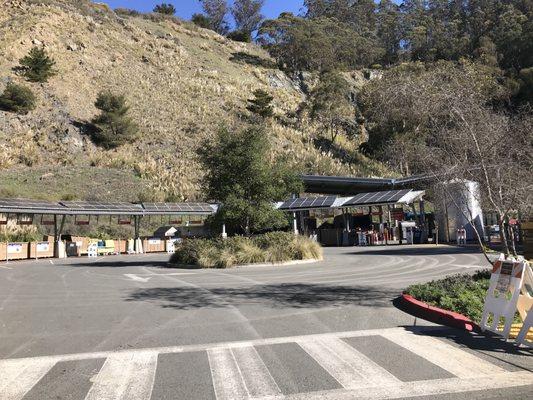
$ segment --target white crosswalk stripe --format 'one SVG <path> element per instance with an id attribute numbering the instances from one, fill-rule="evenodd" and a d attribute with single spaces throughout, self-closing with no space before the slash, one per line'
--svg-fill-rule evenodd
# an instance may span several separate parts
<path id="1" fill-rule="evenodd" d="M 281 392 L 255 349 L 250 346 L 233 349 L 226 349 L 220 348 L 208 350 L 208 354 L 215 393 L 218 400 L 234 399 L 263 398 L 281 395 Z"/>
<path id="2" fill-rule="evenodd" d="M 107 358 L 99 373 L 94 379 L 94 383 L 84 400 L 143 400 L 150 399 L 156 370 L 157 360 L 157 353 L 153 352 L 122 354 L 118 354 Z"/>
<path id="3" fill-rule="evenodd" d="M 209 369 L 197 373 L 210 373 L 215 397 L 219 400 L 265 399 L 274 400 L 321 399 L 350 399 L 354 398 L 385 399 L 418 396 L 426 396 L 529 385 L 533 385 L 533 373 L 527 371 L 509 372 L 466 351 L 426 334 L 417 334 L 402 328 L 347 332 L 281 338 L 259 339 L 250 341 L 114 352 L 104 352 L 73 355 L 5 360 L 0 360 L 0 400 L 21 400 L 48 373 L 57 362 L 71 360 L 106 359 L 101 368 L 91 380 L 92 384 L 84 400 L 150 400 L 154 384 L 159 354 L 206 351 L 209 364 Z M 284 394 L 255 347 L 260 345 L 297 343 L 324 370 L 338 382 L 340 389 L 309 393 Z M 454 378 L 422 380 L 404 383 L 387 370 L 385 365 L 379 365 L 372 359 L 371 354 L 363 355 L 342 338 L 380 335 L 400 346 L 451 373 Z"/>
<path id="4" fill-rule="evenodd" d="M 397 378 L 346 343 L 339 339 L 335 338 L 329 339 L 322 339 L 311 341 L 304 341 L 297 343 L 312 357 L 332 376 L 345 388 L 358 388 L 378 384 L 387 385 L 401 382 Z"/>
<path id="5" fill-rule="evenodd" d="M 383 332 L 382 336 L 418 355 L 424 358 L 434 364 L 446 370 L 460 378 L 473 378 L 481 376 L 502 373 L 506 371 L 491 363 L 433 337 L 415 334 L 407 331 L 396 331 L 394 332 Z"/>
<path id="6" fill-rule="evenodd" d="M 5 400 L 17 400 L 22 398 L 56 363 L 54 360 L 48 360 L 14 359 L 12 360 L 0 360 L 0 399 Z"/>

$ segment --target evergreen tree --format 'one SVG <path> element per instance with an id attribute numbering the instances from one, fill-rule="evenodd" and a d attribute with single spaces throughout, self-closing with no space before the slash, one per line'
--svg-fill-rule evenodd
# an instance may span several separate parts
<path id="1" fill-rule="evenodd" d="M 35 96 L 31 90 L 24 86 L 12 83 L 8 83 L 4 91 L 0 96 L 0 109 L 21 114 L 26 114 L 35 108 L 36 102 Z"/>
<path id="2" fill-rule="evenodd" d="M 401 22 L 401 15 L 397 5 L 390 0 L 381 0 L 378 6 L 377 27 L 377 34 L 381 42 L 384 49 L 384 55 L 383 62 L 387 65 L 397 62 L 401 46 L 402 33 Z"/>
<path id="3" fill-rule="evenodd" d="M 274 97 L 267 92 L 261 89 L 258 89 L 253 92 L 254 98 L 248 100 L 248 104 L 247 109 L 254 114 L 259 116 L 263 118 L 269 118 L 273 116 L 273 108 L 271 104 Z"/>
<path id="4" fill-rule="evenodd" d="M 33 47 L 28 54 L 20 60 L 20 67 L 17 67 L 27 79 L 28 81 L 35 82 L 46 82 L 50 77 L 55 76 L 56 72 L 53 68 L 56 62 L 52 58 L 48 56 L 44 48 L 38 47 Z"/>
<path id="5" fill-rule="evenodd" d="M 126 103 L 125 97 L 121 95 L 116 95 L 107 91 L 99 92 L 95 105 L 97 109 L 101 110 L 101 114 L 92 120 L 92 122 L 96 128 L 93 136 L 96 143 L 101 145 L 106 148 L 110 149 L 118 147 L 135 139 L 138 132 L 138 128 L 131 120 L 128 115 L 129 108 Z"/>
<path id="6" fill-rule="evenodd" d="M 170 3 L 161 3 L 163 4 L 156 5 L 153 10 L 156 13 L 164 14 L 169 15 L 174 15 L 176 12 L 175 6 Z"/>
<path id="7" fill-rule="evenodd" d="M 204 179 L 203 184 L 208 199 L 223 203 L 216 216 L 217 223 L 225 223 L 231 232 L 247 233 L 283 227 L 288 223 L 286 216 L 279 210 L 274 209 L 273 203 L 289 196 L 302 190 L 302 184 L 295 174 L 279 162 L 270 162 L 271 149 L 267 134 L 261 128 L 252 127 L 235 133 L 223 128 L 219 131 L 215 141 L 207 141 L 200 152 L 201 160 L 207 172 Z"/>

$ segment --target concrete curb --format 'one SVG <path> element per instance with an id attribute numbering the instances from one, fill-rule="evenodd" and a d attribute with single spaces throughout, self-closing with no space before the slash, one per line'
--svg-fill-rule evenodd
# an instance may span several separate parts
<path id="1" fill-rule="evenodd" d="M 232 266 L 234 267 L 231 268 L 243 268 L 254 267 L 283 266 L 297 265 L 314 263 L 322 261 L 324 259 L 307 259 L 305 260 L 294 260 L 285 262 L 281 262 L 277 263 L 278 262 L 268 263 L 246 264 Z"/>
<path id="2" fill-rule="evenodd" d="M 231 267 L 227 268 L 228 269 L 242 268 L 265 267 L 272 267 L 296 265 L 314 263 L 322 261 L 324 259 L 308 259 L 306 260 L 294 260 L 285 262 L 275 263 L 263 263 L 247 264 L 235 265 Z M 210 269 L 208 268 L 203 268 L 196 265 L 178 264 L 169 263 L 170 268 L 200 269 Z"/>
<path id="3" fill-rule="evenodd" d="M 429 305 L 426 303 L 416 299 L 410 295 L 406 294 L 402 294 L 400 301 L 405 311 L 412 315 L 435 323 L 469 331 L 481 332 L 481 328 L 474 322 L 464 315 Z"/>

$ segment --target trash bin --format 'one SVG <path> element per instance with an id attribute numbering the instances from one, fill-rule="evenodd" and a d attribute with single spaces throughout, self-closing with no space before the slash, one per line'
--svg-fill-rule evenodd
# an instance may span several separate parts
<path id="1" fill-rule="evenodd" d="M 80 256 L 80 250 L 82 250 L 78 247 L 76 242 L 67 242 L 66 249 L 66 253 L 68 257 L 76 257 Z"/>

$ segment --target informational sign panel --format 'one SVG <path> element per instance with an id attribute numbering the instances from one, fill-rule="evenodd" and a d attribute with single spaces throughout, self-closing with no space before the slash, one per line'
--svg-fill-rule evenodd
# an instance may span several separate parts
<path id="1" fill-rule="evenodd" d="M 390 211 L 391 219 L 392 220 L 403 221 L 404 219 L 404 213 L 403 209 L 393 209 Z"/>
<path id="2" fill-rule="evenodd" d="M 525 261 L 505 260 L 500 259 L 494 263 L 488 291 L 485 300 L 484 309 L 481 322 L 481 329 L 488 330 L 500 334 L 507 339 L 512 325 L 523 280 Z M 503 321 L 503 329 L 499 327 Z"/>
<path id="3" fill-rule="evenodd" d="M 166 241 L 166 247 L 167 253 L 171 254 L 175 252 L 175 246 L 182 242 L 182 239 L 180 238 L 176 238 L 174 239 L 170 239 Z"/>
<path id="4" fill-rule="evenodd" d="M 98 244 L 94 242 L 88 245 L 88 251 L 87 249 L 88 255 L 88 257 L 92 258 L 98 256 Z"/>
<path id="5" fill-rule="evenodd" d="M 152 238 L 148 240 L 148 244 L 153 245 L 160 245 L 161 243 L 161 239 L 157 238 Z"/>
<path id="6" fill-rule="evenodd" d="M 39 252 L 48 252 L 50 249 L 50 243 L 48 242 L 38 242 L 36 245 L 36 251 Z"/>
<path id="7" fill-rule="evenodd" d="M 8 243 L 7 248 L 8 255 L 9 254 L 18 254 L 22 253 L 23 245 L 19 243 Z"/>

